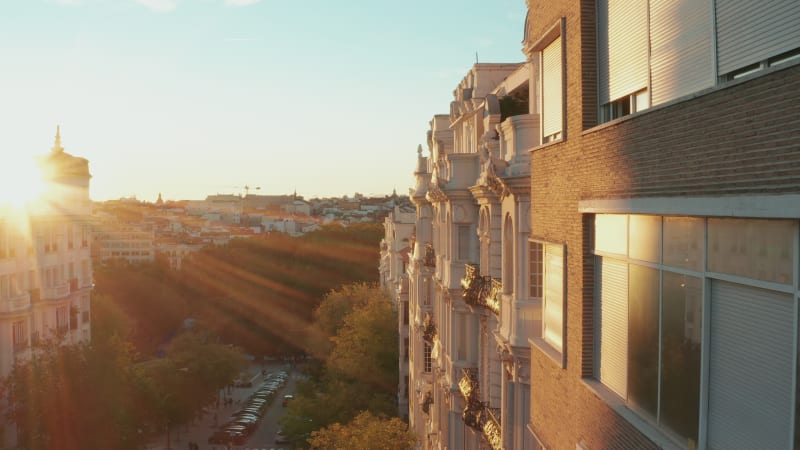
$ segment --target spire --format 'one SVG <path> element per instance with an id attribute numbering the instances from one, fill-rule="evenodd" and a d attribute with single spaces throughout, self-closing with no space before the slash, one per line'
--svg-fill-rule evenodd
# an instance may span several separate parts
<path id="1" fill-rule="evenodd" d="M 61 144 L 60 129 L 60 125 L 57 125 L 57 132 L 55 136 L 55 140 L 54 145 L 52 149 L 53 153 L 62 152 L 64 150 Z"/>

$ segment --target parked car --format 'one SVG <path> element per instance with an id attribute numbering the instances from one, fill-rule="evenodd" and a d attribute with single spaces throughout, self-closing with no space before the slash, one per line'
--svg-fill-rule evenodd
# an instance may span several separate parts
<path id="1" fill-rule="evenodd" d="M 284 406 L 284 407 L 288 405 L 289 401 L 290 401 L 295 397 L 291 394 L 285 394 L 282 401 L 282 406 Z"/>

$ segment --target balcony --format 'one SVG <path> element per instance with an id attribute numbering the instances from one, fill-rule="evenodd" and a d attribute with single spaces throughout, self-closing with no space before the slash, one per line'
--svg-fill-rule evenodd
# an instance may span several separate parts
<path id="1" fill-rule="evenodd" d="M 483 423 L 485 420 L 485 409 L 482 403 L 476 400 L 472 400 L 467 402 L 466 406 L 462 412 L 462 418 L 465 424 L 466 425 L 480 432 L 482 431 Z"/>
<path id="2" fill-rule="evenodd" d="M 425 247 L 425 253 L 423 259 L 423 265 L 426 267 L 436 268 L 436 256 L 434 248 L 432 244 L 428 243 Z"/>
<path id="3" fill-rule="evenodd" d="M 437 336 L 437 329 L 432 317 L 429 313 L 425 313 L 425 318 L 422 325 L 422 336 L 425 341 L 432 344 Z"/>
<path id="4" fill-rule="evenodd" d="M 484 307 L 492 311 L 495 315 L 499 316 L 503 289 L 501 280 L 487 276 L 479 276 L 479 266 L 472 264 L 465 264 L 465 275 L 461 282 L 463 292 L 462 296 L 466 304 L 476 307 Z"/>
<path id="5" fill-rule="evenodd" d="M 492 408 L 486 407 L 484 410 L 484 421 L 482 429 L 483 435 L 492 450 L 503 450 L 503 445 L 501 427 L 501 412 L 499 408 Z"/>
<path id="6" fill-rule="evenodd" d="M 479 401 L 479 395 L 478 368 L 466 368 L 462 370 L 462 376 L 458 383 L 459 390 L 467 402 L 474 401 Z"/>
<path id="7" fill-rule="evenodd" d="M 25 292 L 24 293 L 13 295 L 6 299 L 0 302 L 0 313 L 14 313 L 14 312 L 27 310 L 30 306 L 31 297 L 29 293 Z"/>
<path id="8" fill-rule="evenodd" d="M 490 310 L 497 316 L 500 316 L 501 305 L 503 289 L 502 281 L 496 278 L 492 278 L 490 283 L 490 287 L 489 291 L 485 300 L 485 306 Z"/>
<path id="9" fill-rule="evenodd" d="M 50 299 L 60 299 L 65 297 L 69 295 L 70 291 L 70 287 L 69 283 L 65 282 L 51 287 L 45 287 L 41 288 L 41 299 L 45 300 Z"/>
<path id="10" fill-rule="evenodd" d="M 423 397 L 421 404 L 421 408 L 424 414 L 429 414 L 430 411 L 430 407 L 433 402 L 433 397 L 431 392 L 427 391 Z"/>

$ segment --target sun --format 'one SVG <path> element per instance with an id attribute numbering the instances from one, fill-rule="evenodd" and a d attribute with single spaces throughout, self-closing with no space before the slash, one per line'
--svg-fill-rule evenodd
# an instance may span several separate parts
<path id="1" fill-rule="evenodd" d="M 0 207 L 5 208 L 23 209 L 39 199 L 45 191 L 45 184 L 40 170 L 33 155 L 20 152 L 0 156 L 0 165 L 3 169 L 3 176 L 0 176 Z"/>

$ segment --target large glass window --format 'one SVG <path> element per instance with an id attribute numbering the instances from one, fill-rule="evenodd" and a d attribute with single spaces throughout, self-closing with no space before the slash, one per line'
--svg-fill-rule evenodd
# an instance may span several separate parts
<path id="1" fill-rule="evenodd" d="M 595 252 L 597 256 L 596 313 L 595 321 L 597 342 L 596 378 L 619 395 L 631 409 L 689 448 L 696 448 L 700 440 L 701 354 L 704 332 L 704 300 L 709 306 L 710 339 L 707 352 L 709 360 L 724 361 L 728 355 L 746 352 L 746 346 L 733 345 L 733 353 L 714 350 L 714 341 L 729 343 L 731 336 L 722 331 L 730 317 L 719 314 L 723 304 L 737 320 L 767 322 L 779 314 L 768 308 L 758 308 L 772 296 L 784 296 L 798 287 L 794 269 L 798 223 L 793 220 L 737 219 L 599 214 L 595 216 Z M 751 374 L 741 365 L 727 367 L 718 362 L 715 372 L 738 380 Z M 731 287 L 713 303 L 706 287 L 722 276 Z M 731 412 L 723 406 L 708 401 L 708 417 L 727 417 Z M 763 289 L 763 281 L 785 285 L 772 291 Z M 769 424 L 745 423 L 741 425 L 752 430 Z M 785 386 L 777 386 L 765 388 L 770 394 Z M 767 376 L 769 367 L 762 367 L 765 372 L 755 376 Z M 737 325 L 728 328 L 734 333 L 741 328 Z M 748 307 L 729 307 L 736 302 Z M 707 391 L 714 393 L 715 386 L 708 386 Z M 782 352 L 776 347 L 769 352 Z"/>

